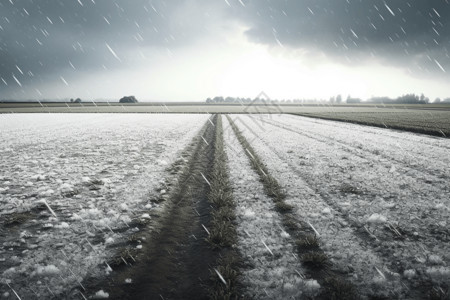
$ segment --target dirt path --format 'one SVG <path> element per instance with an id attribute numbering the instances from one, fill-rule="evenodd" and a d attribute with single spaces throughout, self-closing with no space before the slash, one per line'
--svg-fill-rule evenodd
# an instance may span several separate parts
<path id="1" fill-rule="evenodd" d="M 177 185 L 170 195 L 165 212 L 161 217 L 156 228 L 142 238 L 142 247 L 143 251 L 136 259 L 136 263 L 132 266 L 127 266 L 115 271 L 106 283 L 92 287 L 93 291 L 102 289 L 109 294 L 109 299 L 208 299 L 208 284 L 211 274 L 211 268 L 217 260 L 217 255 L 206 241 L 208 234 L 206 230 L 209 226 L 211 208 L 207 200 L 207 195 L 209 191 L 209 184 L 206 179 L 210 177 L 211 165 L 214 155 L 214 137 L 216 117 L 207 122 L 194 143 L 191 156 L 179 178 Z"/>

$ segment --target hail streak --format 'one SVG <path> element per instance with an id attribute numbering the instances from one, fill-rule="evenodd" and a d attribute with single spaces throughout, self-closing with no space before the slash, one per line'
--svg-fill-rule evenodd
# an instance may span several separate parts
<path id="1" fill-rule="evenodd" d="M 105 43 L 108 49 L 112 54 L 118 61 L 122 62 L 121 60 L 117 55 L 114 50 L 110 47 L 108 43 Z"/>

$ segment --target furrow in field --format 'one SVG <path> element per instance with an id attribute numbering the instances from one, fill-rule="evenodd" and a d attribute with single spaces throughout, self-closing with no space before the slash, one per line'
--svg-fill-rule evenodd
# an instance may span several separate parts
<path id="1" fill-rule="evenodd" d="M 317 294 L 318 285 L 311 280 L 307 281 L 302 279 L 300 274 L 305 273 L 294 252 L 294 248 L 289 235 L 283 230 L 281 220 L 275 209 L 273 201 L 265 194 L 263 186 L 259 180 L 258 176 L 252 169 L 244 150 L 234 134 L 227 120 L 223 118 L 224 126 L 225 150 L 229 161 L 230 179 L 233 189 L 233 194 L 237 207 L 236 212 L 238 241 L 237 246 L 242 256 L 244 263 L 241 282 L 245 288 L 244 294 L 249 297 L 257 299 L 284 299 Z"/>
<path id="2" fill-rule="evenodd" d="M 434 163 L 439 162 L 440 166 L 450 163 L 450 158 L 447 153 L 450 148 L 450 143 L 449 139 L 395 130 L 372 128 L 367 126 L 309 118 L 291 115 L 284 115 L 281 117 L 273 116 L 276 120 L 290 125 L 295 128 L 300 129 L 307 128 L 308 132 L 322 134 L 327 133 L 327 137 L 339 140 L 347 143 L 351 141 L 360 148 L 366 147 L 370 152 L 380 152 L 388 156 L 396 157 L 399 150 L 405 149 L 409 152 L 404 154 L 409 157 L 419 157 L 416 159 L 428 159 Z"/>
<path id="3" fill-rule="evenodd" d="M 297 139 L 309 142 L 302 147 L 315 155 L 309 154 L 305 156 L 299 154 L 301 169 L 308 169 L 307 174 L 313 174 L 325 179 L 330 183 L 323 192 L 338 198 L 345 203 L 347 196 L 364 195 L 364 201 L 355 204 L 366 206 L 368 202 L 377 201 L 391 201 L 395 199 L 396 203 L 402 205 L 403 213 L 398 214 L 394 219 L 401 224 L 402 231 L 412 236 L 417 230 L 416 224 L 420 227 L 423 235 L 431 235 L 443 241 L 449 240 L 449 232 L 445 225 L 450 215 L 448 208 L 449 200 L 446 194 L 449 188 L 444 179 L 437 179 L 433 180 L 420 174 L 404 164 L 399 164 L 386 160 L 369 159 L 362 153 L 349 157 L 346 153 L 348 149 L 340 147 L 340 145 L 315 136 L 292 129 L 286 126 L 274 125 L 271 120 L 261 119 L 263 123 L 269 126 L 275 126 L 282 131 L 289 131 L 298 137 L 290 138 L 286 142 L 293 149 L 298 147 Z M 394 203 L 380 203 L 391 210 L 395 209 Z M 417 223 L 409 223 L 412 217 Z M 357 207 L 366 211 L 368 207 Z M 294 157 L 295 153 L 290 153 L 289 157 Z M 418 200 L 410 202 L 410 198 Z M 431 226 L 421 226 L 430 224 L 432 219 Z M 417 214 L 421 218 L 414 218 Z M 424 210 L 429 212 L 424 215 Z M 256 121 L 253 116 L 252 122 Z M 344 174 L 350 175 L 345 178 Z"/>
<path id="4" fill-rule="evenodd" d="M 72 288 L 82 290 L 81 281 L 87 277 L 98 277 L 111 272 L 107 263 L 117 251 L 129 244 L 130 238 L 146 224 L 153 222 L 162 206 L 161 202 L 172 185 L 170 180 L 184 160 L 180 153 L 198 131 L 199 126 L 206 121 L 207 116 L 127 115 L 52 115 L 45 118 L 47 128 L 61 124 L 60 118 L 65 119 L 64 132 L 57 128 L 52 132 L 33 129 L 34 120 L 31 116 L 26 126 L 19 127 L 18 131 L 26 130 L 34 132 L 31 148 L 21 148 L 27 139 L 12 140 L 8 146 L 12 149 L 8 159 L 1 162 L 0 187 L 6 187 L 0 194 L 1 212 L 0 230 L 1 288 L 11 289 L 5 285 L 8 281 L 21 297 L 31 299 L 38 297 L 48 298 L 53 294 L 63 297 L 71 297 Z M 125 252 L 118 260 L 132 262 L 132 256 Z M 58 142 L 41 143 L 41 141 L 51 141 L 54 137 Z M 139 252 L 138 244 L 133 244 L 134 251 Z"/>
<path id="5" fill-rule="evenodd" d="M 358 132 L 363 132 L 372 136 L 375 138 L 380 135 L 380 128 L 375 128 L 370 126 L 353 124 L 349 123 L 318 119 L 311 117 L 305 118 L 294 115 L 284 115 L 285 118 L 300 126 L 304 122 L 311 122 L 316 124 L 319 126 L 326 126 L 327 130 L 340 131 L 346 132 L 349 129 L 355 130 L 356 127 Z M 396 130 L 383 129 L 382 131 L 385 138 L 399 140 L 415 145 L 419 140 L 422 145 L 427 145 L 433 148 L 437 147 L 450 150 L 449 140 L 426 135 L 410 133 L 402 131 Z M 379 142 L 384 143 L 384 140 L 376 140 Z M 428 116 L 431 118 L 434 116 Z"/>
<path id="6" fill-rule="evenodd" d="M 327 121 L 331 124 L 319 124 L 301 117 L 297 117 L 297 119 L 286 118 L 286 116 L 274 116 L 273 120 L 268 121 L 271 125 L 281 126 L 287 129 L 309 137 L 315 138 L 328 144 L 339 143 L 353 155 L 356 155 L 366 159 L 378 162 L 395 162 L 404 168 L 414 170 L 425 175 L 422 180 L 444 183 L 450 178 L 450 172 L 448 172 L 446 167 L 450 162 L 450 156 L 447 150 L 436 147 L 422 145 L 422 140 L 438 140 L 440 139 L 416 135 L 417 139 L 414 143 L 410 142 L 406 142 L 400 143 L 399 139 L 383 137 L 385 130 L 379 129 L 373 134 L 367 133 L 357 125 L 353 128 L 347 128 L 345 129 L 333 126 L 335 122 Z M 414 134 L 404 133 L 397 133 L 399 136 L 407 134 L 412 135 Z M 441 139 L 443 141 L 449 141 L 446 139 Z"/>
<path id="7" fill-rule="evenodd" d="M 134 266 L 121 268 L 106 282 L 99 283 L 96 289 L 101 288 L 109 293 L 113 299 L 209 299 L 210 290 L 208 288 L 209 280 L 211 276 L 211 268 L 217 260 L 217 254 L 209 245 L 206 240 L 211 231 L 210 221 L 211 211 L 207 198 L 210 188 L 211 168 L 213 161 L 215 143 L 214 139 L 215 131 L 215 118 L 211 123 L 207 122 L 191 146 L 188 162 L 183 169 L 176 186 L 168 197 L 166 207 L 159 220 L 157 230 L 146 232 L 141 237 L 142 253 L 137 257 Z M 128 278 L 130 283 L 125 283 Z"/>
<path id="8" fill-rule="evenodd" d="M 300 177 L 295 169 L 291 166 L 276 152 L 261 144 L 260 138 L 243 133 L 251 140 L 268 168 L 275 176 L 286 192 L 286 202 L 294 207 L 294 217 L 305 225 L 313 228 L 320 240 L 321 247 L 331 259 L 333 271 L 344 276 L 356 286 L 359 293 L 362 298 L 377 296 L 395 296 L 404 295 L 407 289 L 403 286 L 398 277 L 391 277 L 388 281 L 381 278 L 376 268 L 383 271 L 390 268 L 390 263 L 376 254 L 370 244 L 365 242 L 365 235 L 363 240 L 356 236 L 354 230 L 348 227 L 348 222 L 341 214 L 332 207 Z M 384 285 L 384 291 L 380 293 L 379 287 Z M 238 122 L 243 128 L 242 122 Z M 241 121 L 240 116 L 237 120 Z"/>
<path id="9" fill-rule="evenodd" d="M 349 180 L 349 176 L 354 176 L 354 170 L 347 168 L 348 174 L 344 174 L 341 169 L 335 170 L 339 158 L 342 154 L 340 148 L 329 146 L 325 147 L 316 140 L 305 137 L 301 137 L 288 131 L 273 127 L 249 125 L 255 122 L 254 118 L 237 116 L 241 128 L 246 128 L 245 135 L 249 140 L 253 140 L 256 148 L 260 153 L 267 165 L 286 179 L 284 183 L 287 190 L 307 184 L 323 202 L 330 205 L 343 220 L 341 226 L 353 225 L 354 232 L 359 238 L 361 246 L 373 247 L 374 253 L 384 261 L 390 270 L 386 270 L 387 275 L 394 271 L 406 276 L 412 274 L 419 275 L 407 282 L 413 287 L 411 292 L 416 298 L 425 293 L 424 289 L 430 288 L 429 279 L 433 280 L 434 284 L 441 284 L 447 273 L 448 254 L 445 249 L 445 234 L 436 233 L 430 237 L 424 232 L 423 227 L 431 233 L 434 221 L 429 220 L 421 224 L 422 228 L 418 228 L 416 224 L 412 225 L 419 233 L 409 236 L 404 236 L 404 227 L 408 227 L 407 221 L 411 215 L 404 216 L 404 205 L 411 213 L 411 207 L 422 204 L 415 201 L 408 207 L 408 201 L 397 203 L 393 199 L 389 199 L 393 205 L 387 204 L 388 199 L 367 201 L 365 195 L 352 188 L 353 181 Z M 321 219 L 323 214 L 321 210 L 311 213 L 310 218 Z M 377 240 L 366 239 L 360 235 L 367 231 L 372 232 L 365 234 L 377 236 Z M 301 181 L 290 180 L 295 172 Z M 446 211 L 441 212 L 439 217 L 445 219 Z M 404 217 L 405 223 L 396 221 Z M 402 236 L 397 236 L 397 231 Z"/>
<path id="10" fill-rule="evenodd" d="M 233 196 L 232 187 L 229 179 L 228 160 L 225 151 L 225 144 L 223 136 L 222 116 L 218 115 L 215 125 L 214 148 L 214 156 L 210 179 L 210 190 L 208 196 L 208 200 L 211 206 L 211 219 L 209 229 L 209 234 L 207 240 L 213 249 L 220 252 L 220 258 L 216 261 L 212 271 L 212 279 L 209 288 L 209 295 L 210 299 L 236 299 L 242 295 L 241 291 L 242 287 L 239 281 L 240 273 L 239 265 L 243 262 L 236 246 L 237 241 L 236 222 L 236 204 Z"/>

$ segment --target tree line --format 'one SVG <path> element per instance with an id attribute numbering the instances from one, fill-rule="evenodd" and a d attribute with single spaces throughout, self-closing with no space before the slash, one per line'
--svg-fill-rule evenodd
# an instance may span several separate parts
<path id="1" fill-rule="evenodd" d="M 292 103 L 296 104 L 311 103 L 326 103 L 337 104 L 346 103 L 350 104 L 363 103 L 390 104 L 426 104 L 431 103 L 430 99 L 423 94 L 419 95 L 413 93 L 400 96 L 396 98 L 382 97 L 373 97 L 366 100 L 363 100 L 359 98 L 354 98 L 349 95 L 344 101 L 342 95 L 339 95 L 331 97 L 327 100 L 323 99 L 287 99 L 280 100 L 276 99 L 265 99 L 255 98 L 227 97 L 218 96 L 206 99 L 206 103 L 234 103 L 238 104 L 243 103 L 266 102 L 286 104 Z M 446 98 L 442 100 L 440 98 L 436 98 L 432 103 L 450 103 L 450 98 Z"/>

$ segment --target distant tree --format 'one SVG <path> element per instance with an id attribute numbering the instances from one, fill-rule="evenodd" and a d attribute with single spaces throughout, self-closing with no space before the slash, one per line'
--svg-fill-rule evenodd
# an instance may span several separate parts
<path id="1" fill-rule="evenodd" d="M 72 98 L 71 97 L 70 102 L 74 102 L 74 99 Z"/>
<path id="2" fill-rule="evenodd" d="M 440 98 L 436 98 L 434 101 L 434 103 L 440 103 L 441 101 L 441 99 Z"/>
<path id="3" fill-rule="evenodd" d="M 206 103 L 211 103 L 214 101 L 210 98 L 207 98 L 206 101 Z"/>
<path id="4" fill-rule="evenodd" d="M 363 101 L 359 98 L 352 98 L 349 96 L 346 101 L 348 103 L 354 103 L 352 104 L 356 103 L 360 103 Z"/>
<path id="5" fill-rule="evenodd" d="M 366 102 L 377 103 L 391 103 L 394 101 L 388 97 L 373 97 L 367 100 L 369 101 Z"/>
<path id="6" fill-rule="evenodd" d="M 136 96 L 126 96 L 122 97 L 119 101 L 119 103 L 136 103 L 139 101 L 134 97 Z"/>
<path id="7" fill-rule="evenodd" d="M 341 95 L 337 95 L 336 98 L 336 103 L 340 104 L 342 101 L 342 96 Z"/>
<path id="8" fill-rule="evenodd" d="M 83 101 L 79 98 L 76 98 L 74 101 L 74 103 L 80 103 Z"/>
<path id="9" fill-rule="evenodd" d="M 217 103 L 221 103 L 224 102 L 224 98 L 221 96 L 217 96 L 212 99 L 213 101 L 213 102 Z"/>
<path id="10" fill-rule="evenodd" d="M 425 97 L 422 93 L 420 96 L 413 94 L 407 94 L 397 98 L 394 102 L 396 103 L 409 104 L 425 104 L 429 102 L 429 98 Z"/>
<path id="11" fill-rule="evenodd" d="M 335 101 L 335 97 L 330 97 L 329 102 L 333 104 Z"/>

